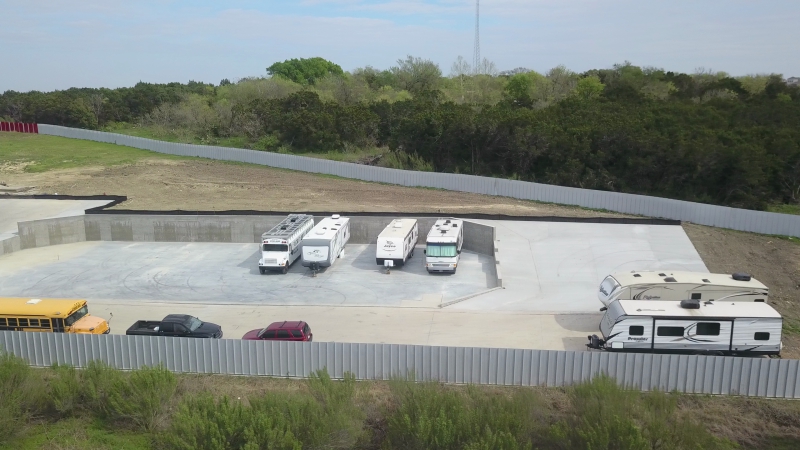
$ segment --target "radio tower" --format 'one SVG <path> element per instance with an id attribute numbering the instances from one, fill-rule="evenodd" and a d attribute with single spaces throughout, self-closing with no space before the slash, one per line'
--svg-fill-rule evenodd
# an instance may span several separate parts
<path id="1" fill-rule="evenodd" d="M 479 0 L 476 0 L 476 6 L 475 29 L 474 54 L 473 59 L 473 69 L 475 74 L 479 74 L 480 58 L 480 46 L 479 23 Z"/>

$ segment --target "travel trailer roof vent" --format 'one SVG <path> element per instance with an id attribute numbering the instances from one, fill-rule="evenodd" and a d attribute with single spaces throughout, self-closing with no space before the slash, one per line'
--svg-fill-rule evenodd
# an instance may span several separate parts
<path id="1" fill-rule="evenodd" d="M 447 221 L 446 219 L 444 223 L 447 224 L 451 223 L 452 222 L 448 219 Z"/>
<path id="2" fill-rule="evenodd" d="M 706 279 L 702 279 L 703 282 L 706 283 L 710 283 L 710 280 Z"/>
<path id="3" fill-rule="evenodd" d="M 317 230 L 316 233 L 318 235 L 323 235 L 324 233 L 324 231 L 322 230 Z"/>
<path id="4" fill-rule="evenodd" d="M 452 223 L 452 227 L 458 227 L 458 224 L 456 223 Z"/>
<path id="5" fill-rule="evenodd" d="M 682 300 L 680 303 L 681 308 L 688 309 L 699 309 L 700 307 L 700 302 L 697 300 Z"/>
<path id="6" fill-rule="evenodd" d="M 395 221 L 393 225 L 394 228 L 402 228 L 402 222 L 400 221 Z"/>
<path id="7" fill-rule="evenodd" d="M 634 277 L 642 277 L 640 276 L 642 275 L 637 273 L 632 276 Z"/>
<path id="8" fill-rule="evenodd" d="M 733 273 L 732 276 L 733 279 L 739 281 L 750 281 L 751 279 L 751 275 L 746 273 Z"/>
<path id="9" fill-rule="evenodd" d="M 662 277 L 666 277 L 666 274 L 664 273 L 659 273 L 658 275 Z"/>
<path id="10" fill-rule="evenodd" d="M 665 280 L 663 281 L 668 282 L 677 282 L 675 278 L 673 277 L 667 277 L 663 279 Z"/>
<path id="11" fill-rule="evenodd" d="M 339 219 L 340 217 L 340 215 L 338 214 L 333 214 L 332 217 L 334 219 Z"/>
<path id="12" fill-rule="evenodd" d="M 286 230 L 287 228 L 287 226 L 285 225 L 281 227 L 281 230 Z"/>

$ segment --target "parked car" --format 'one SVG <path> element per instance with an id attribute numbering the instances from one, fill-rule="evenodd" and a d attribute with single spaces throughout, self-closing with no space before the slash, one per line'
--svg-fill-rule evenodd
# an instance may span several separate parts
<path id="1" fill-rule="evenodd" d="M 305 321 L 283 321 L 281 322 L 274 322 L 265 328 L 252 330 L 248 332 L 243 336 L 242 340 L 269 340 L 292 341 L 312 341 L 313 335 L 309 326 Z"/>
<path id="2" fill-rule="evenodd" d="M 193 316 L 181 314 L 170 314 L 160 321 L 154 321 L 140 320 L 136 322 L 126 331 L 126 335 L 138 335 L 161 336 L 180 337 L 203 338 L 221 338 L 223 334 L 220 325 L 204 322 Z"/>

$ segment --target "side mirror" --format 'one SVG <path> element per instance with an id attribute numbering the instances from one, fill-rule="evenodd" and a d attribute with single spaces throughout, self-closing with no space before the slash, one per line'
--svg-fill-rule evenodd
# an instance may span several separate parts
<path id="1" fill-rule="evenodd" d="M 426 251 L 426 249 L 424 249 L 423 252 L 423 254 L 427 254 Z"/>

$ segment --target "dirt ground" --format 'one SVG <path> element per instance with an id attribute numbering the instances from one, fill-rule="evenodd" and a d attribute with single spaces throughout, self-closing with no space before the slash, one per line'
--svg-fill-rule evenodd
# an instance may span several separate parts
<path id="1" fill-rule="evenodd" d="M 346 212 L 369 211 L 432 212 L 445 214 L 484 213 L 537 216 L 602 217 L 625 217 L 621 214 L 497 197 L 429 189 L 409 188 L 357 181 L 256 166 L 209 161 L 187 161 L 152 159 L 133 164 L 108 167 L 92 167 L 51 171 L 42 173 L 26 173 L 18 168 L 0 168 L 0 181 L 12 186 L 35 186 L 35 192 L 77 195 L 115 194 L 128 196 L 128 201 L 115 207 L 119 209 L 184 210 L 341 211 Z M 696 225 L 686 223 L 683 227 L 710 271 L 726 273 L 741 271 L 750 273 L 770 287 L 770 301 L 787 319 L 787 333 L 784 340 L 784 357 L 800 358 L 800 243 L 772 237 Z"/>

